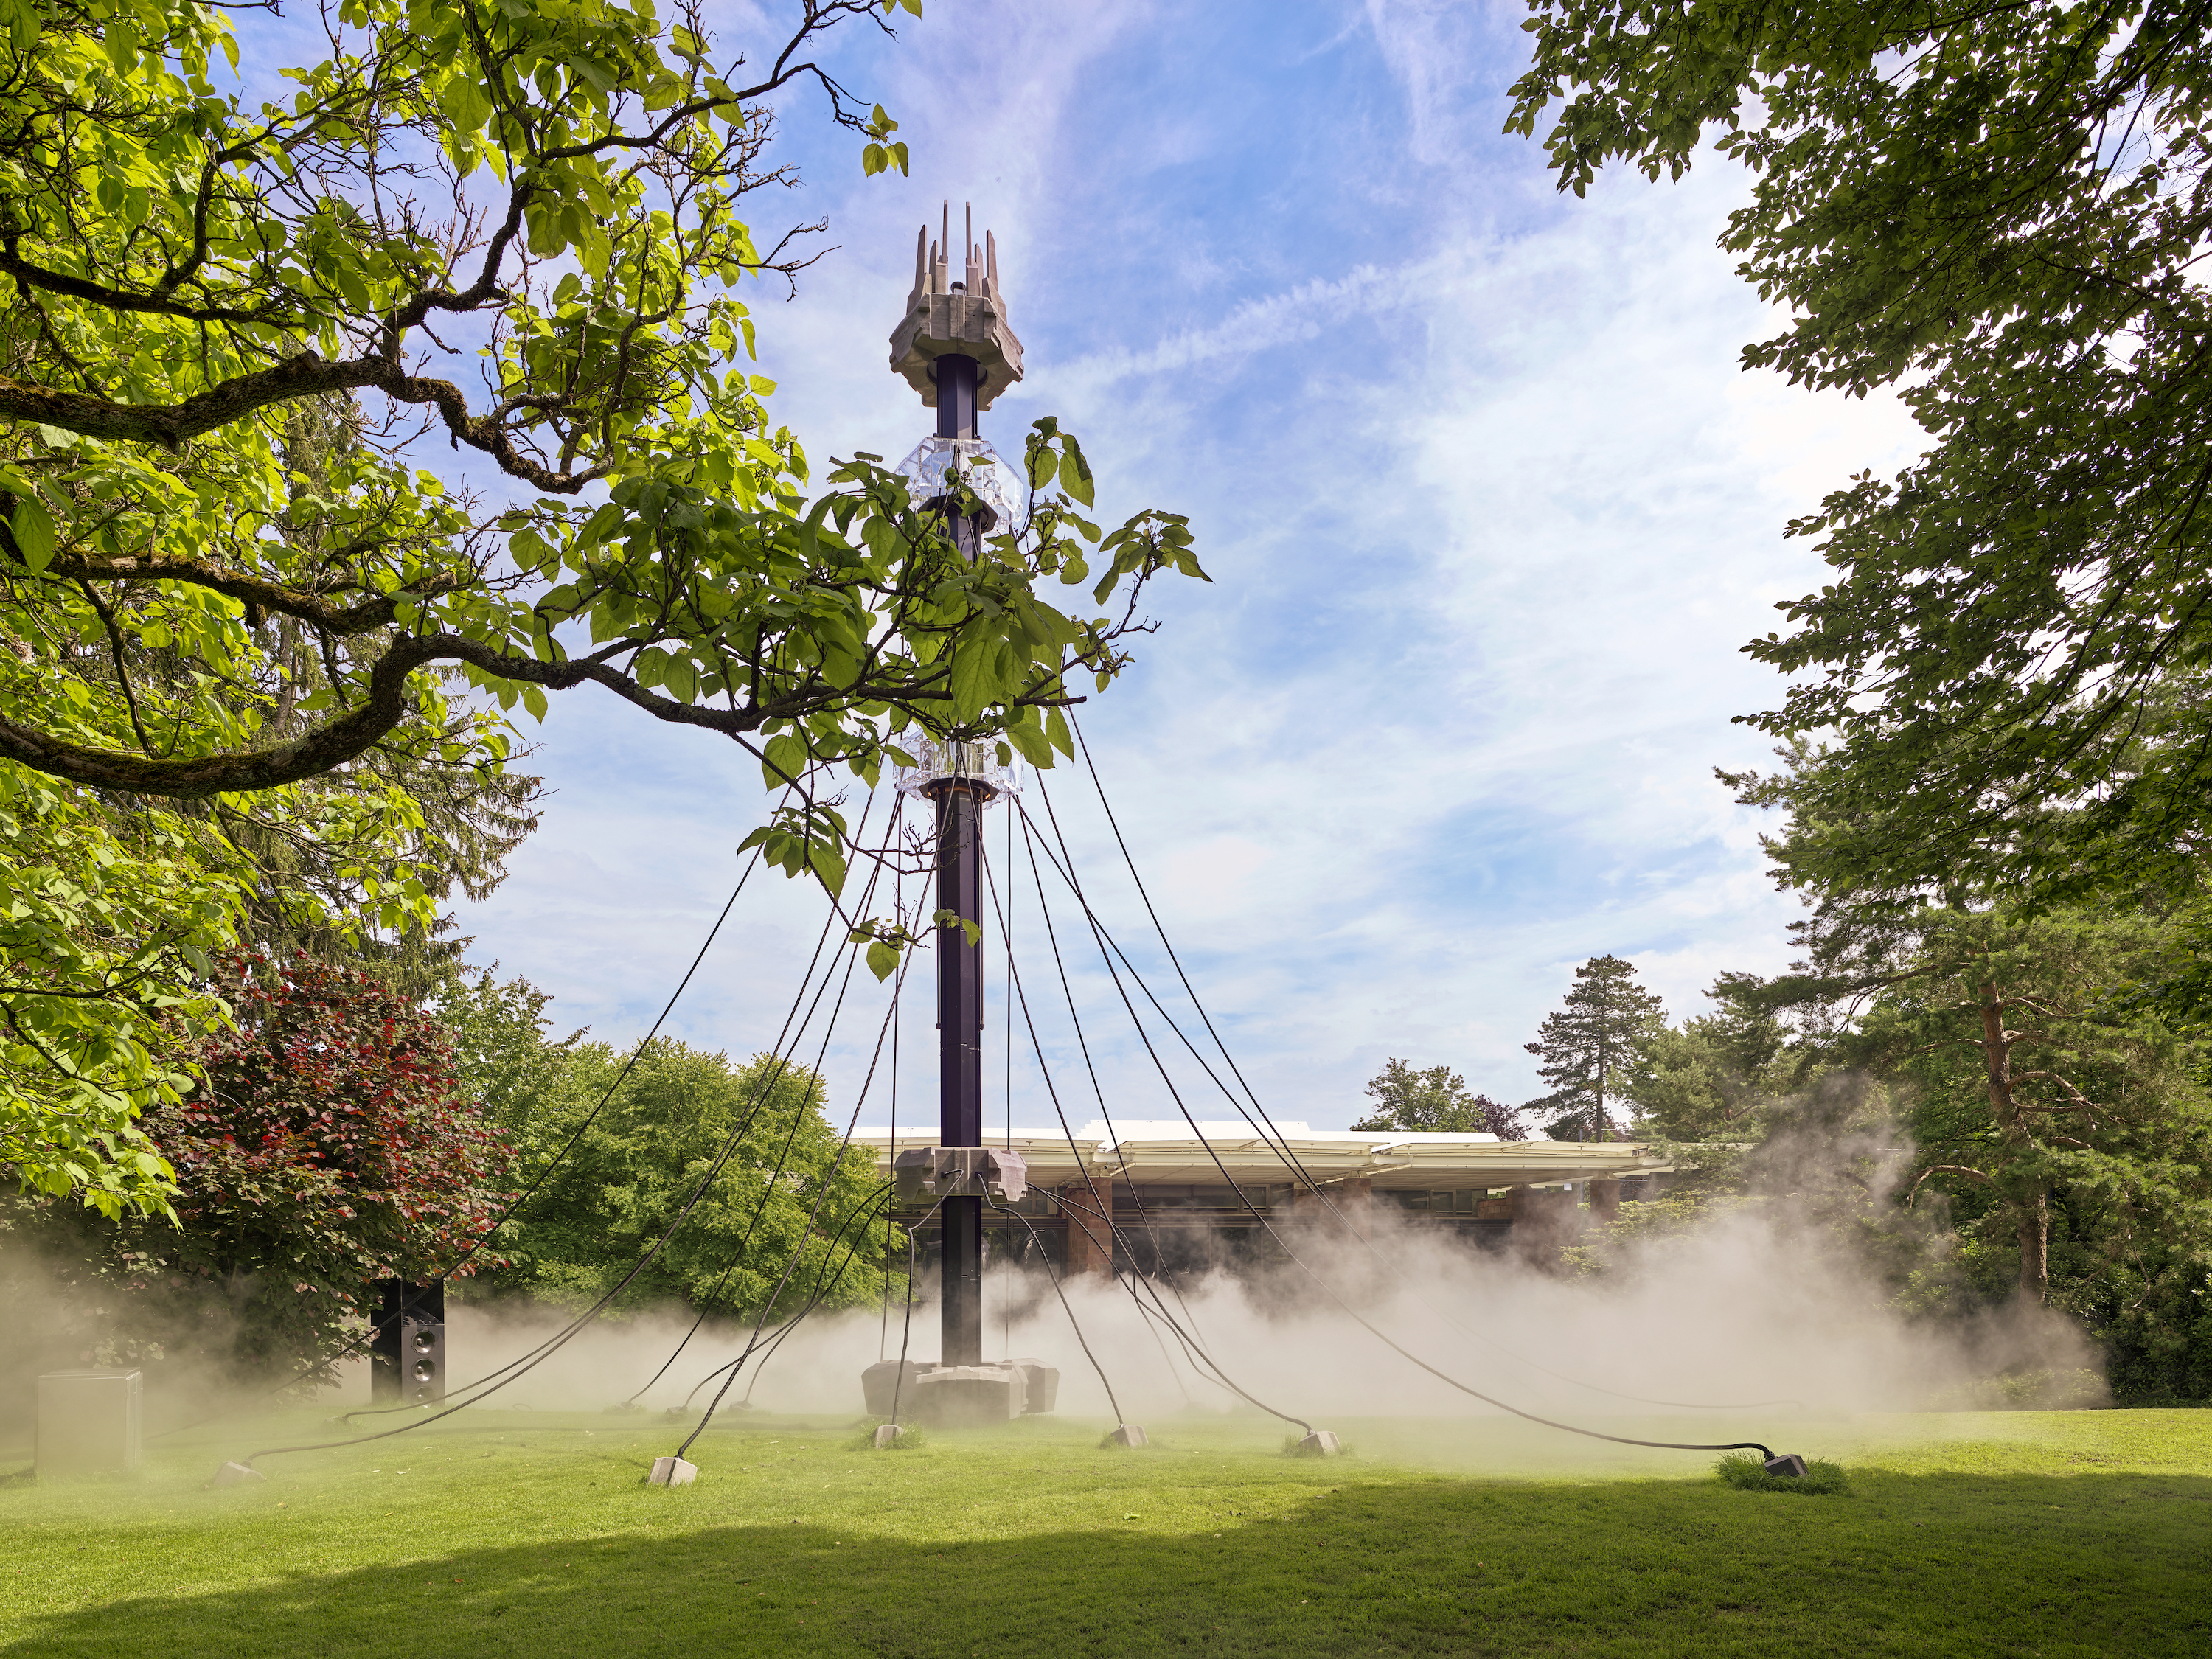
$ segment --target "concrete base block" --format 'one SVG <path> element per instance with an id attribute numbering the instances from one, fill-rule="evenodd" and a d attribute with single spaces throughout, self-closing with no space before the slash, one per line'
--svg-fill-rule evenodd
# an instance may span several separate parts
<path id="1" fill-rule="evenodd" d="M 1763 1465 L 1764 1472 L 1771 1476 L 1794 1478 L 1804 1478 L 1808 1473 L 1805 1461 L 1801 1455 L 1784 1454 L 1765 1461 Z"/>
<path id="2" fill-rule="evenodd" d="M 906 1432 L 901 1425 L 888 1423 L 878 1425 L 873 1433 L 873 1447 L 878 1449 L 892 1449 Z"/>
<path id="3" fill-rule="evenodd" d="M 680 1457 L 664 1455 L 655 1459 L 649 1474 L 647 1484 L 657 1486 L 687 1486 L 695 1483 L 698 1472 L 696 1466 Z"/>
<path id="4" fill-rule="evenodd" d="M 266 1480 L 263 1473 L 246 1465 L 234 1462 L 226 1462 L 221 1466 L 210 1484 L 216 1487 L 223 1487 L 248 1482 Z"/>
<path id="5" fill-rule="evenodd" d="M 1333 1432 L 1326 1430 L 1317 1430 L 1310 1432 L 1297 1443 L 1293 1449 L 1297 1455 L 1326 1457 L 1338 1455 L 1341 1449 L 1339 1439 Z"/>
<path id="6" fill-rule="evenodd" d="M 902 1404 L 901 1414 L 927 1426 L 946 1428 L 984 1426 L 1002 1424 L 1024 1413 L 1026 1382 L 1020 1369 L 1009 1365 L 982 1365 L 971 1367 L 934 1367 L 913 1382 L 909 1404 Z"/>
<path id="7" fill-rule="evenodd" d="M 1031 1358 L 967 1367 L 945 1367 L 931 1361 L 884 1361 L 865 1368 L 862 1381 L 866 1411 L 872 1416 L 906 1418 L 933 1426 L 971 1426 L 1020 1415 L 1049 1413 L 1055 1409 L 1060 1371 Z"/>
<path id="8" fill-rule="evenodd" d="M 1054 1412 L 1060 1376 L 1059 1370 L 1029 1358 L 1008 1362 L 1022 1371 L 1024 1380 L 1024 1414 L 1046 1414 Z"/>
<path id="9" fill-rule="evenodd" d="M 1132 1449 L 1145 1448 L 1149 1443 L 1145 1431 L 1140 1425 L 1123 1424 L 1117 1426 L 1107 1438 L 1107 1443 L 1113 1446 Z"/>
<path id="10" fill-rule="evenodd" d="M 890 1417 L 893 1401 L 896 1401 L 900 1417 L 906 1416 L 907 1407 L 914 1404 L 914 1384 L 939 1367 L 933 1362 L 926 1359 L 880 1359 L 860 1373 L 860 1392 L 866 1397 L 869 1417 Z M 900 1382 L 900 1367 L 905 1367 L 906 1380 Z"/>

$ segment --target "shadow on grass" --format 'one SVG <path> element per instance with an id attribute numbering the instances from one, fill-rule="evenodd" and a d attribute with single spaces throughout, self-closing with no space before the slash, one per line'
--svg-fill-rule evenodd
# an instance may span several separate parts
<path id="1" fill-rule="evenodd" d="M 2200 1655 L 2212 1650 L 2212 1611 L 2203 1596 L 2212 1479 L 2136 1474 L 1896 1476 L 1872 1474 L 1838 1501 L 1813 1504 L 1705 1482 L 1637 1481 L 1540 1486 L 1424 1480 L 1318 1492 L 1277 1517 L 1167 1535 L 1123 1522 L 950 1544 L 892 1541 L 784 1522 L 685 1527 L 687 1492 L 668 1493 L 653 1534 L 463 1550 L 406 1565 L 310 1573 L 198 1595 L 143 1596 L 34 1620 L 9 1652 L 58 1656 L 290 1655 L 542 1659 L 553 1655 L 854 1654 L 909 1659 L 972 1655 L 1628 1654 L 1884 1654 Z M 971 1516 L 947 1468 L 947 1517 Z"/>

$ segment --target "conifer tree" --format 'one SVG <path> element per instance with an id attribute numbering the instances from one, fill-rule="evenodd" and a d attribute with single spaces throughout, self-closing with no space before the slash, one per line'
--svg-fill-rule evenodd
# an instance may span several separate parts
<path id="1" fill-rule="evenodd" d="M 1553 1092 L 1528 1103 L 1523 1110 L 1560 1114 L 1545 1130 L 1554 1139 L 1605 1139 L 1611 1125 L 1607 1103 L 1620 1097 L 1626 1076 L 1664 1025 L 1661 998 L 1637 984 L 1633 963 L 1609 954 L 1591 958 L 1576 970 L 1577 983 L 1566 994 L 1559 1009 L 1544 1018 L 1536 1041 L 1524 1047 L 1544 1060 L 1539 1071 Z"/>

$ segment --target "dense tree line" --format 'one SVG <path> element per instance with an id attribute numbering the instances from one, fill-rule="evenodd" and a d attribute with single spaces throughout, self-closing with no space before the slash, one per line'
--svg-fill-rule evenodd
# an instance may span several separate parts
<path id="1" fill-rule="evenodd" d="M 1781 741 L 1779 769 L 1723 775 L 1742 800 L 1782 815 L 1768 845 L 1779 881 L 1808 904 L 1790 975 L 1726 977 L 1711 990 L 1717 1012 L 1653 1038 L 1634 1092 L 1653 1131 L 1711 1145 L 1767 1146 L 1817 1126 L 1846 1078 L 1864 1111 L 1910 1133 L 1911 1165 L 1869 1188 L 1868 1210 L 1939 1202 L 1949 1216 L 1944 1270 L 1899 1290 L 1926 1304 L 2018 1295 L 2067 1309 L 2106 1341 L 2115 1387 L 2142 1396 L 2212 1397 L 2212 1121 L 2207 1108 L 2207 811 L 2212 769 L 2203 668 L 2212 643 L 2206 415 L 2212 304 L 2200 267 L 2212 206 L 2212 9 L 2197 0 L 1969 9 L 1807 0 L 1531 0 L 1534 51 L 1509 126 L 1543 140 L 1560 188 L 1581 193 L 1603 166 L 1626 161 L 1656 180 L 1717 155 L 1748 165 L 1748 198 L 1722 234 L 1744 277 L 1789 313 L 1779 334 L 1744 348 L 1744 366 L 1856 394 L 1893 386 L 1927 434 L 1922 454 L 1893 478 L 1853 475 L 1788 532 L 1814 539 L 1833 576 L 1745 650 L 1792 678 L 1776 707 L 1746 718 Z"/>

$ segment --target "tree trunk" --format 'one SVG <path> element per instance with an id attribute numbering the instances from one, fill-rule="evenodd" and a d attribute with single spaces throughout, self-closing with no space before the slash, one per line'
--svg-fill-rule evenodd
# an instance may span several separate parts
<path id="1" fill-rule="evenodd" d="M 2016 1035 L 2004 1030 L 2002 994 L 1993 980 L 1984 980 L 1978 988 L 1989 1097 L 1992 1115 L 2007 1148 L 2018 1152 L 2033 1150 L 2032 1138 L 2014 1097 L 2010 1076 L 2010 1050 Z M 2047 1292 L 2048 1188 L 2039 1180 L 2023 1192 L 1999 1171 L 1996 1185 L 2014 1212 L 2020 1255 L 2018 1281 L 2021 1292 L 2041 1303 Z"/>
<path id="2" fill-rule="evenodd" d="M 2047 1190 L 2039 1184 L 2030 1198 L 2018 1206 L 2017 1220 L 2020 1255 L 2019 1287 L 2021 1294 L 2042 1302 L 2047 1295 L 2049 1212 Z"/>

